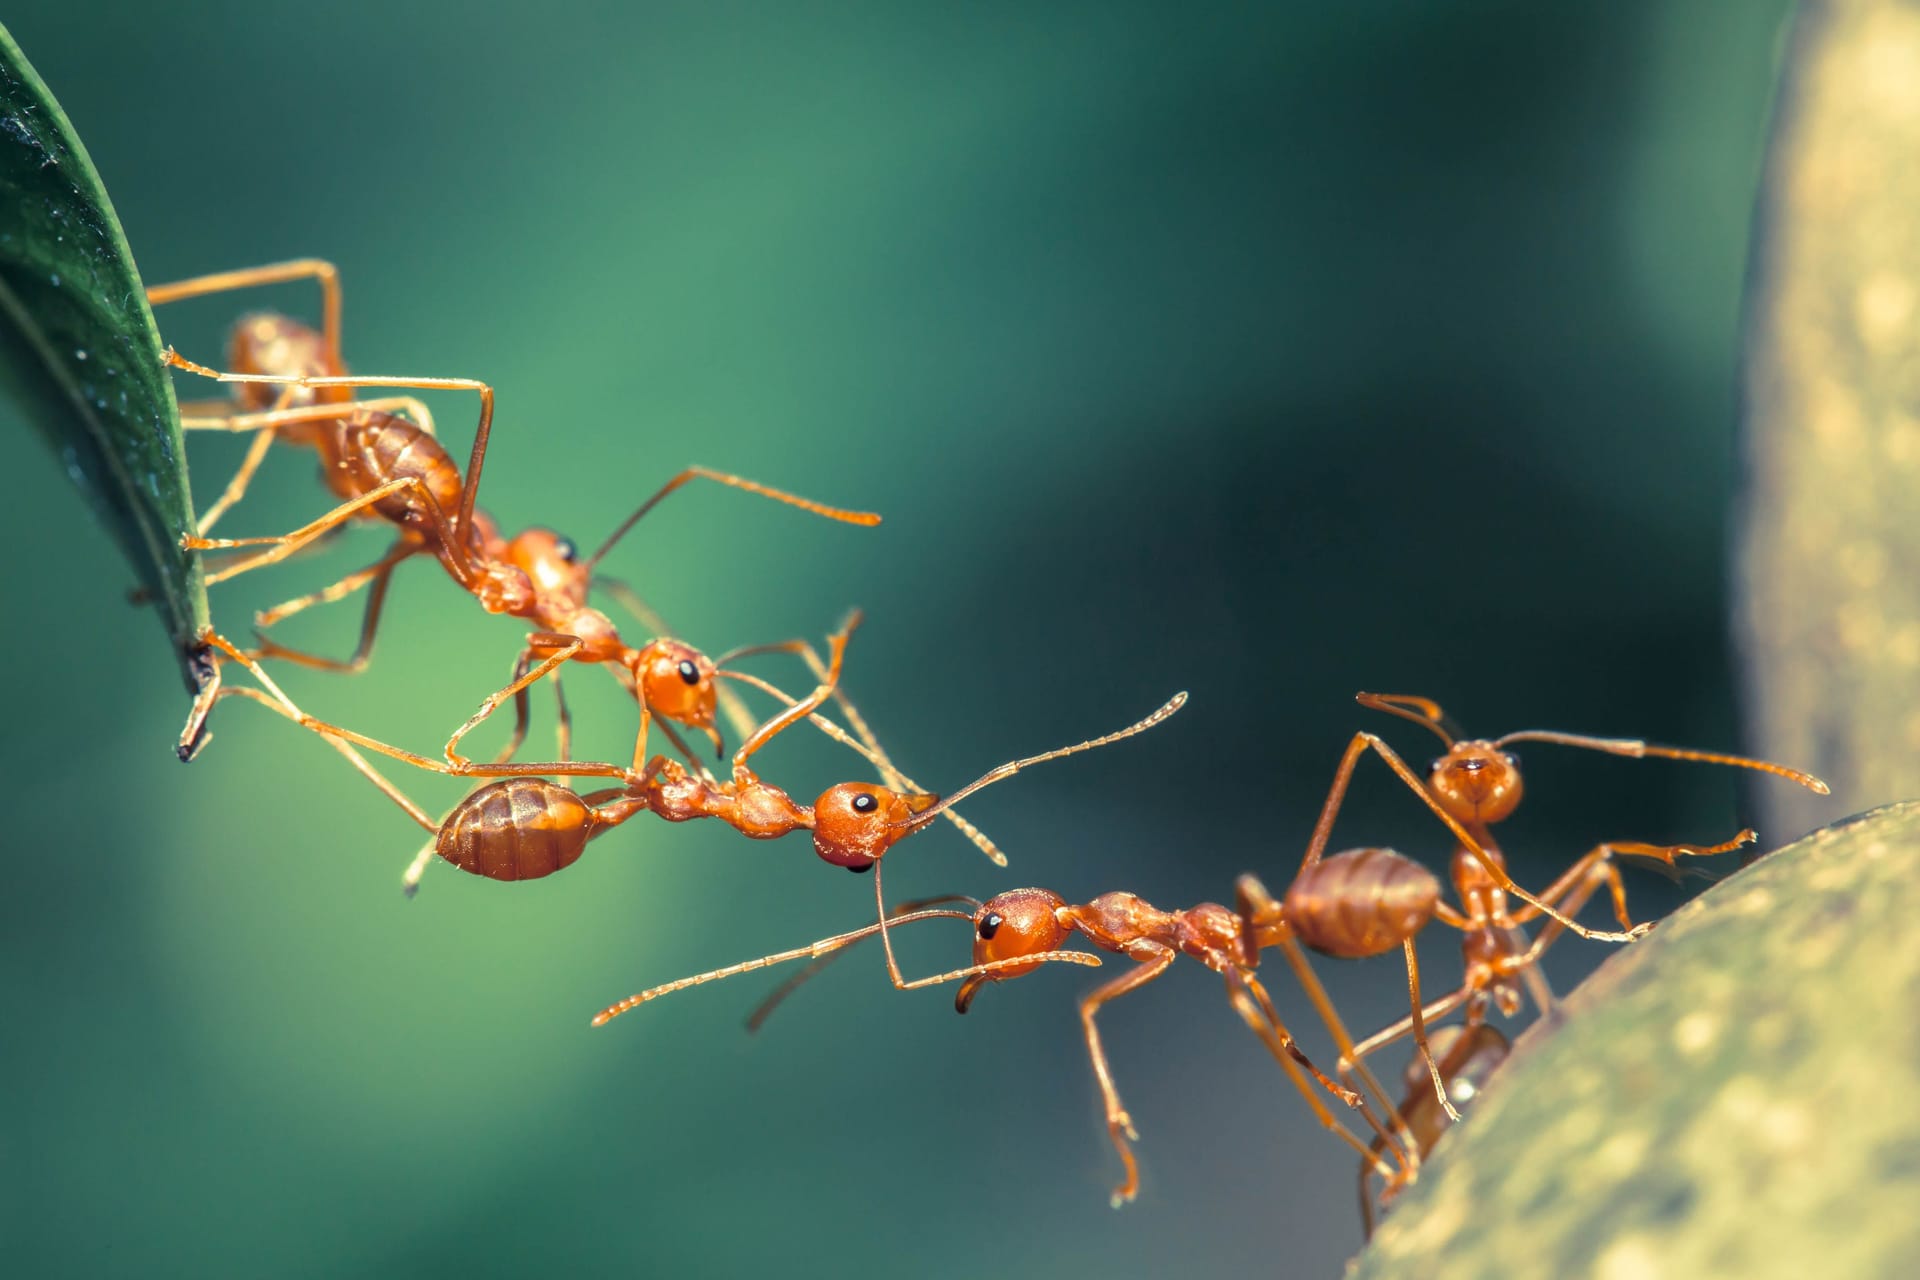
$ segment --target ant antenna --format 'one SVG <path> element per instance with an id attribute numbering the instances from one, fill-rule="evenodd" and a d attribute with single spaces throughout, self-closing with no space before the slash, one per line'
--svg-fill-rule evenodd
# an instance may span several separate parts
<path id="1" fill-rule="evenodd" d="M 881 931 L 882 925 L 875 924 L 817 941 L 809 946 L 773 954 L 667 983 L 626 998 L 604 1009 L 593 1018 L 590 1025 L 598 1028 L 622 1014 L 662 996 L 687 988 L 799 959 L 819 958 Z M 938 918 L 953 918 L 971 921 L 971 913 L 944 908 L 922 910 L 898 917 L 888 923 L 896 925 Z"/>
<path id="2" fill-rule="evenodd" d="M 1497 748 L 1513 742 L 1532 741 L 1589 749 L 1632 758 L 1656 757 L 1724 765 L 1754 770 L 1791 780 L 1819 795 L 1830 795 L 1829 785 L 1813 775 L 1771 762 L 1726 754 L 1654 745 L 1635 739 L 1606 739 L 1551 731 L 1529 730 L 1506 734 L 1494 743 Z"/>
<path id="3" fill-rule="evenodd" d="M 1456 740 L 1463 735 L 1435 701 L 1419 696 L 1382 694 L 1359 692 L 1355 700 L 1364 707 L 1385 712 L 1429 729 L 1438 735 L 1448 748 L 1452 748 Z"/>
<path id="4" fill-rule="evenodd" d="M 600 1026 L 635 1007 L 672 992 L 795 959 L 819 957 L 878 932 L 884 937 L 887 926 L 935 918 L 956 918 L 972 922 L 972 913 L 949 909 L 935 909 L 912 913 L 886 922 L 824 939 L 805 947 L 778 953 L 669 983 L 629 997 L 598 1013 L 589 1025 Z M 1058 961 L 1098 967 L 1101 962 L 1098 956 L 1078 951 L 1058 951 L 1006 958 L 909 981 L 895 977 L 899 989 L 916 989 L 985 973 L 991 973 L 1039 962 Z"/>
<path id="5" fill-rule="evenodd" d="M 1135 735 L 1153 727 L 1172 716 L 1184 706 L 1190 695 L 1182 690 L 1148 716 L 1124 729 L 1070 746 L 1003 764 L 971 783 L 911 817 L 889 825 L 916 828 L 924 825 L 945 810 L 983 788 L 1034 765 L 1111 744 Z"/>
<path id="6" fill-rule="evenodd" d="M 701 478 L 769 498 L 833 520 L 869 527 L 880 524 L 881 516 L 876 513 L 833 507 L 734 475 L 693 465 L 670 480 L 621 524 L 586 562 L 585 568 L 589 575 L 597 564 L 637 522 L 667 496 L 691 480 Z"/>

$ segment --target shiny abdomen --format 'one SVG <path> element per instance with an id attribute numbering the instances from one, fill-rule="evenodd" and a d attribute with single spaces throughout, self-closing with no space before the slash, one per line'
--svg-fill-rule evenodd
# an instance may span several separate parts
<path id="1" fill-rule="evenodd" d="M 1303 944 L 1327 955 L 1354 958 L 1378 954 L 1397 947 L 1431 920 L 1440 895 L 1440 882 L 1429 870 L 1389 849 L 1368 848 L 1344 851 L 1328 857 L 1303 871 L 1286 893 L 1283 914 Z"/>
<path id="2" fill-rule="evenodd" d="M 436 841 L 436 853 L 462 870 L 500 880 L 526 880 L 545 877 L 577 861 L 594 827 L 593 813 L 570 788 L 540 778 L 510 778 L 490 784 L 470 794 L 442 825 Z"/>

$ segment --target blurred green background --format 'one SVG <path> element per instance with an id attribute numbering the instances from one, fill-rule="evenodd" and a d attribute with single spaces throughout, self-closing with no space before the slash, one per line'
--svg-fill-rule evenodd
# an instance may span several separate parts
<path id="1" fill-rule="evenodd" d="M 1431 740 L 1352 706 L 1357 688 L 1430 693 L 1476 731 L 1542 726 L 1728 748 L 1737 742 L 1723 619 L 1738 295 L 1783 4 L 1306 3 L 1209 16 L 1164 7 L 395 5 L 161 7 L 27 0 L 5 18 L 87 141 L 149 282 L 313 253 L 344 268 L 349 358 L 361 372 L 481 375 L 499 386 L 501 416 L 481 498 L 510 528 L 547 522 L 591 544 L 668 474 L 693 460 L 887 515 L 879 531 L 848 530 L 725 491 L 687 491 L 646 522 L 611 564 L 705 649 L 826 630 L 851 603 L 869 609 L 845 682 L 910 773 L 951 788 L 1001 760 L 1118 726 L 1186 687 L 1193 705 L 1150 737 L 1008 782 L 969 809 L 1015 860 L 1001 873 L 943 827 L 888 861 L 894 895 L 1048 885 L 1075 899 L 1126 887 L 1170 908 L 1228 895 L 1238 871 L 1287 881 L 1344 741 L 1366 725 L 1426 760 Z M 4 768 L 16 791 L 5 839 L 0 1255 L 16 1275 L 749 1274 L 1165 1273 L 1207 1267 L 1327 1276 L 1359 1242 L 1352 1161 L 1311 1119 L 1198 965 L 1112 1007 L 1102 1020 L 1122 1091 L 1143 1134 L 1144 1194 L 1123 1212 L 1072 1005 L 1096 974 L 1046 970 L 952 1015 L 948 992 L 894 994 L 874 953 L 849 959 L 751 1039 L 738 1024 L 770 982 L 752 977 L 682 995 L 593 1033 L 587 1016 L 627 991 L 855 926 L 870 914 L 869 885 L 818 865 L 805 846 L 635 821 L 552 881 L 507 887 L 437 869 L 412 903 L 397 888 L 419 833 L 318 741 L 247 705 L 223 706 L 213 746 L 184 770 L 170 748 L 186 700 L 158 627 L 121 600 L 130 579 L 45 450 L 22 432 L 0 510 L 9 568 Z M 315 713 L 429 750 L 504 676 L 519 637 L 419 562 L 401 570 L 371 673 L 286 681 Z M 1740 824 L 1733 776 L 1535 749 L 1508 849 L 1534 884 L 1600 838 L 1722 840 Z M 1335 843 L 1390 843 L 1443 867 L 1448 844 L 1408 795 L 1367 769 Z M 213 592 L 225 626 L 371 559 L 384 540 L 362 529 L 318 556 Z M 225 531 L 276 533 L 326 508 L 306 457 L 277 456 Z M 1402 1012 L 1402 976 L 1394 961 L 1322 965 L 1356 1027 Z M 860 770 L 840 751 L 796 732 L 765 756 L 766 772 L 802 797 Z M 586 754 L 622 752 L 632 707 L 587 671 L 570 680 Z M 216 360 L 237 301 L 165 308 L 162 331 L 191 357 Z M 283 639 L 346 651 L 359 617 L 351 605 L 287 624 Z M 909 943 L 920 972 L 965 962 L 959 925 Z M 233 441 L 193 441 L 203 503 L 232 469 Z M 1564 986 L 1602 955 L 1570 943 L 1549 966 Z M 1639 908 L 1664 911 L 1679 891 L 1631 871 Z M 1433 938 L 1429 987 L 1458 976 L 1454 941 Z M 430 808 L 458 788 L 395 773 Z M 447 434 L 464 443 L 470 405 L 440 404 Z M 313 312 L 296 289 L 245 300 Z"/>

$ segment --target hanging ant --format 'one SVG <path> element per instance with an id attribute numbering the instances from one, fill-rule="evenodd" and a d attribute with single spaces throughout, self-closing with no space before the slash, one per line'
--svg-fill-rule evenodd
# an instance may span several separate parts
<path id="1" fill-rule="evenodd" d="M 1111 1197 L 1116 1207 L 1136 1196 L 1139 1173 L 1131 1145 L 1139 1136 L 1119 1097 L 1095 1021 L 1102 1006 L 1159 978 L 1183 953 L 1221 974 L 1234 1009 L 1281 1064 L 1322 1123 L 1389 1178 L 1405 1177 L 1404 1141 L 1383 1125 L 1365 1096 L 1328 1078 L 1300 1051 L 1256 973 L 1262 948 L 1279 948 L 1346 1060 L 1353 1058 L 1354 1042 L 1298 944 L 1319 948 L 1351 938 L 1373 922 L 1355 920 L 1343 905 L 1311 900 L 1302 907 L 1276 902 L 1253 876 L 1242 876 L 1237 886 L 1235 908 L 1207 902 L 1181 911 L 1164 911 L 1129 893 L 1107 893 L 1079 906 L 1046 889 L 1009 890 L 984 902 L 955 896 L 903 906 L 906 916 L 884 911 L 876 926 L 658 987 L 608 1007 L 593 1020 L 595 1026 L 662 994 L 794 959 L 817 960 L 764 1001 L 748 1023 L 756 1028 L 778 1002 L 819 968 L 819 960 L 861 938 L 878 935 L 886 946 L 889 974 L 900 988 L 958 979 L 955 1009 L 964 1014 L 985 984 L 1022 976 L 1046 961 L 1087 954 L 1062 949 L 1075 932 L 1100 949 L 1128 956 L 1139 966 L 1080 998 L 1082 1033 L 1105 1108 L 1107 1128 L 1125 1174 Z M 939 901 L 969 902 L 975 937 L 972 967 L 914 983 L 903 981 L 888 938 L 888 924 L 955 913 L 924 910 Z M 1379 1137 L 1372 1149 L 1341 1125 L 1301 1071 L 1361 1115 Z M 1352 1068 L 1383 1114 L 1393 1115 L 1393 1103 L 1362 1062 Z M 1385 853 L 1381 850 L 1353 850 L 1326 860 L 1330 866 Z M 1382 1150 L 1394 1154 L 1398 1169 L 1381 1157 Z"/>
<path id="2" fill-rule="evenodd" d="M 874 866 L 892 846 L 979 789 L 1030 766 L 1132 736 L 1168 717 L 1184 703 L 1184 693 L 1128 729 L 1071 747 L 1008 763 L 948 797 L 855 782 L 832 786 L 811 806 L 796 803 L 781 789 L 756 777 L 746 761 L 778 734 L 817 711 L 837 686 L 847 640 L 860 618 L 856 612 L 830 639 L 826 679 L 805 699 L 782 698 L 789 705 L 754 731 L 733 755 L 732 779 L 722 783 L 658 755 L 641 771 L 595 762 L 548 765 L 469 765 L 458 771 L 305 714 L 288 698 L 250 656 L 216 633 L 205 632 L 204 641 L 247 668 L 267 692 L 229 685 L 220 696 L 243 695 L 322 735 L 375 785 L 432 835 L 432 852 L 468 872 L 506 880 L 541 878 L 572 864 L 591 839 L 645 811 L 670 822 L 715 817 L 750 838 L 773 839 L 803 829 L 811 832 L 818 857 L 857 872 Z M 434 771 L 507 779 L 478 788 L 436 824 L 353 748 L 366 746 Z M 619 778 L 624 785 L 579 797 L 568 787 L 529 775 L 535 772 Z M 860 752 L 860 745 L 833 726 L 833 734 Z"/>
<path id="3" fill-rule="evenodd" d="M 656 714 L 677 748 L 685 750 L 666 721 L 701 729 L 723 750 L 714 717 L 713 662 L 689 645 L 661 637 L 637 649 L 625 645 L 607 615 L 586 605 L 583 593 L 539 590 L 532 575 L 567 559 L 568 542 L 535 538 L 534 545 L 500 541 L 474 502 L 491 426 L 493 388 L 470 379 L 393 378 L 217 373 L 168 352 L 167 363 L 223 382 L 313 390 L 369 386 L 475 390 L 481 399 L 480 419 L 465 479 L 444 449 L 411 422 L 376 411 L 325 403 L 264 413 L 274 431 L 294 422 L 318 422 L 314 444 L 327 464 L 328 481 L 346 502 L 301 529 L 280 537 L 243 539 L 184 538 L 183 545 L 200 549 L 268 544 L 268 550 L 227 565 L 207 579 L 211 583 L 278 561 L 360 512 L 378 513 L 401 527 L 402 537 L 381 560 L 334 585 L 273 610 L 269 622 L 315 603 L 336 599 L 369 582 L 374 584 L 356 656 L 343 665 L 275 645 L 261 653 L 315 666 L 353 669 L 368 657 L 388 576 L 400 562 L 417 554 L 430 554 L 489 611 L 528 619 L 543 628 L 530 635 L 510 684 L 484 701 L 479 712 L 452 735 L 443 753 L 451 766 L 470 764 L 458 751 L 460 740 L 506 699 L 572 660 L 607 664 L 641 706 L 633 760 L 636 769 L 645 757 L 647 728 Z M 637 509 L 580 568 L 588 580 L 596 563 L 660 500 L 693 479 L 705 479 L 764 496 L 843 522 L 872 526 L 879 516 L 829 507 L 735 476 L 695 467 L 683 470 Z M 201 745 L 205 717 L 217 695 L 217 679 L 201 692 L 180 739 L 181 758 L 189 760 Z"/>
<path id="4" fill-rule="evenodd" d="M 1436 1028 L 1429 1035 L 1434 1061 L 1445 1083 L 1448 1106 L 1443 1108 L 1431 1087 L 1428 1065 L 1417 1052 L 1411 1059 L 1403 1077 L 1407 1095 L 1395 1113 L 1399 1129 L 1409 1136 L 1415 1160 L 1386 1175 L 1377 1197 L 1371 1192 L 1371 1179 L 1382 1172 L 1380 1158 L 1387 1145 L 1384 1138 L 1376 1137 L 1359 1169 L 1359 1196 L 1364 1236 L 1370 1239 L 1376 1222 L 1376 1205 L 1381 1214 L 1417 1177 L 1418 1170 L 1457 1115 L 1481 1093 L 1488 1079 L 1505 1062 L 1512 1048 L 1507 1037 L 1491 1024 L 1481 1023 L 1472 1026 L 1453 1024 Z"/>
<path id="5" fill-rule="evenodd" d="M 1639 758 L 1650 756 L 1721 764 L 1779 775 L 1823 794 L 1827 785 L 1808 774 L 1769 762 L 1723 754 L 1651 745 L 1638 740 L 1593 738 L 1550 731 L 1521 731 L 1493 740 L 1461 740 L 1450 730 L 1438 705 L 1423 698 L 1361 693 L 1359 703 L 1428 726 L 1448 745 L 1423 785 L 1393 750 L 1371 733 L 1356 734 L 1340 763 L 1299 872 L 1285 899 L 1288 910 L 1372 912 L 1373 926 L 1343 948 L 1307 941 L 1314 948 L 1337 956 L 1364 957 L 1402 947 L 1414 1008 L 1408 1016 L 1359 1044 L 1358 1059 L 1410 1032 L 1417 1039 L 1442 1107 L 1448 1107 L 1441 1071 L 1425 1042 L 1423 1024 L 1465 1004 L 1469 1027 L 1483 1021 L 1490 1000 L 1508 1017 L 1520 1008 L 1519 982 L 1527 983 L 1542 1010 L 1551 1005 L 1551 993 L 1537 969 L 1539 957 L 1563 929 L 1606 941 L 1637 937 L 1652 925 L 1630 920 L 1616 855 L 1647 857 L 1673 866 L 1679 856 L 1710 856 L 1738 849 L 1756 837 L 1747 829 L 1725 843 L 1707 846 L 1607 842 L 1590 849 L 1537 897 L 1513 883 L 1489 827 L 1513 814 L 1524 792 L 1517 756 L 1504 748 L 1518 741 L 1543 741 Z M 1457 910 L 1441 902 L 1439 880 L 1417 864 L 1383 849 L 1367 860 L 1323 853 L 1358 759 L 1367 750 L 1375 750 L 1447 825 L 1459 841 L 1450 872 L 1461 906 Z M 1421 1008 L 1414 936 L 1434 919 L 1461 931 L 1466 972 L 1461 988 Z M 1589 930 L 1572 919 L 1602 885 L 1607 886 L 1622 933 Z M 1529 941 L 1520 927 L 1543 914 L 1550 922 Z M 1509 892 L 1526 905 L 1509 910 Z"/>

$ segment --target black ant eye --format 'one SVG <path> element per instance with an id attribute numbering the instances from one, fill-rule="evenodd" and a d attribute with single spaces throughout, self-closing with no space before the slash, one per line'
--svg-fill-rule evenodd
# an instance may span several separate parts
<path id="1" fill-rule="evenodd" d="M 978 925 L 978 934 L 983 939 L 992 939 L 999 928 L 1004 922 L 1003 917 L 996 912 L 989 912 L 980 921 Z"/>
<path id="2" fill-rule="evenodd" d="M 878 799 L 870 793 L 861 793 L 856 795 L 852 801 L 852 806 L 855 812 L 864 814 L 874 812 L 878 807 Z"/>
<path id="3" fill-rule="evenodd" d="M 869 872 L 874 864 L 871 862 L 860 865 L 849 865 L 846 869 L 855 874 L 860 874 Z"/>
<path id="4" fill-rule="evenodd" d="M 556 540 L 555 547 L 556 554 L 565 562 L 571 564 L 577 561 L 578 555 L 578 549 L 576 545 L 571 539 L 560 535 Z"/>
<path id="5" fill-rule="evenodd" d="M 1510 768 L 1516 771 L 1520 768 L 1521 760 L 1518 753 L 1510 752 L 1505 752 L 1504 757 L 1505 761 Z"/>
<path id="6" fill-rule="evenodd" d="M 681 679 L 689 685 L 695 685 L 700 682 L 701 674 L 695 663 L 691 660 L 683 659 L 678 663 L 677 671 Z"/>

